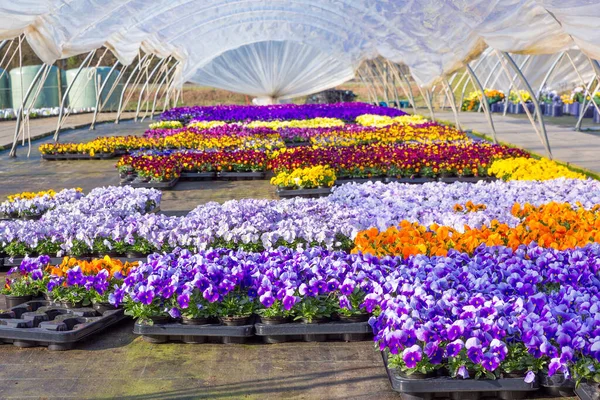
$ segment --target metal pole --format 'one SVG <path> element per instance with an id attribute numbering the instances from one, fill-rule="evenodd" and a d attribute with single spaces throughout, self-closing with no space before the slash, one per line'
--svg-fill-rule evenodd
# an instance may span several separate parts
<path id="1" fill-rule="evenodd" d="M 451 108 L 454 114 L 457 129 L 462 130 L 457 109 L 457 106 L 455 102 L 455 97 L 450 82 L 445 78 L 444 77 L 444 82 L 446 87 L 445 89 L 447 98 L 450 103 Z"/>
<path id="2" fill-rule="evenodd" d="M 100 105 L 102 94 L 103 90 L 104 92 L 105 87 L 109 81 L 111 76 L 115 69 L 119 64 L 119 61 L 117 60 L 109 72 L 105 80 L 102 84 L 100 88 L 97 93 L 94 114 L 92 122 L 89 129 L 94 130 L 95 129 L 95 125 L 98 114 L 100 111 Z"/>
<path id="3" fill-rule="evenodd" d="M 171 57 L 170 56 L 168 57 L 160 60 L 156 65 L 152 71 L 147 77 L 146 81 L 142 87 L 138 100 L 138 102 L 134 119 L 136 122 L 140 112 L 141 106 L 142 97 L 146 88 L 148 87 L 150 81 L 156 72 L 165 61 L 169 61 Z"/>
<path id="4" fill-rule="evenodd" d="M 164 77 L 161 82 L 160 82 L 155 95 L 154 97 L 150 119 L 153 120 L 153 116 L 155 112 L 156 106 L 157 101 L 160 90 L 160 89 L 171 74 L 174 69 L 175 68 L 179 65 L 179 61 L 176 61 L 166 73 Z"/>
<path id="5" fill-rule="evenodd" d="M 492 136 L 494 143 L 498 143 L 497 139 L 497 135 L 493 121 L 490 109 L 488 100 L 482 85 L 475 73 L 467 63 L 466 67 L 471 79 L 478 87 L 482 97 L 480 103 L 484 104 L 483 105 L 484 113 L 487 117 L 488 123 L 492 131 Z"/>
<path id="6" fill-rule="evenodd" d="M 469 75 L 467 70 L 466 72 L 468 75 L 468 77 L 465 82 L 462 89 L 459 103 L 461 106 L 461 111 L 462 109 L 462 103 L 463 105 L 466 89 L 468 85 L 471 80 L 471 75 Z M 478 68 L 487 57 L 487 55 L 485 56 L 480 58 L 477 63 L 472 69 L 472 71 L 476 71 Z"/>
<path id="7" fill-rule="evenodd" d="M 582 84 L 586 90 L 586 95 L 590 97 L 590 103 L 593 103 L 598 113 L 600 113 L 600 110 L 593 100 L 593 93 L 590 92 L 591 86 L 593 84 L 594 80 L 598 79 L 598 83 L 600 86 L 600 67 L 598 66 L 598 62 L 588 57 L 591 65 L 594 72 L 594 77 L 586 87 L 585 81 L 581 75 L 570 55 L 567 52 L 566 54 L 570 62 L 578 76 Z M 584 100 L 583 107 L 580 108 L 584 110 L 580 114 L 576 125 L 575 130 L 579 131 L 581 127 L 585 113 L 589 107 L 589 103 L 586 107 L 586 101 L 584 95 Z M 598 90 L 597 86 L 594 92 Z"/>
<path id="8" fill-rule="evenodd" d="M 512 79 L 511 81 L 510 76 L 510 74 L 508 77 L 510 82 L 509 83 L 509 88 L 505 95 L 506 100 L 505 105 L 503 112 L 503 116 L 506 116 L 508 108 L 508 96 L 509 96 L 513 86 L 514 86 L 514 81 L 517 77 L 517 74 L 515 74 Z M 531 58 L 531 55 L 528 55 L 524 60 L 520 66 L 520 70 L 522 70 Z"/>
<path id="9" fill-rule="evenodd" d="M 68 86 L 62 98 L 61 105 L 59 109 L 59 113 L 56 130 L 54 134 L 54 140 L 57 141 L 58 139 L 59 132 L 63 122 L 62 119 L 66 101 L 72 87 L 86 64 L 88 64 L 91 59 L 95 54 L 97 50 L 92 50 L 86 57 L 77 71 L 74 77 L 72 82 Z"/>
<path id="10" fill-rule="evenodd" d="M 33 88 L 37 83 L 39 79 L 43 72 L 45 72 L 48 67 L 48 64 L 43 64 L 43 67 L 39 69 L 39 70 L 32 81 L 23 99 L 22 104 L 19 109 L 17 113 L 17 118 L 15 131 L 12 148 L 9 154 L 10 157 L 16 157 L 16 147 L 18 135 L 21 125 L 21 118 L 23 111 L 24 106 L 23 105 L 27 102 Z"/>
<path id="11" fill-rule="evenodd" d="M 510 55 L 506 52 L 502 52 L 502 54 L 508 63 L 515 71 L 531 96 L 534 104 L 535 109 L 537 113 L 540 117 L 538 121 L 539 123 L 542 138 L 542 142 L 547 152 L 548 158 L 552 159 L 552 154 L 548 138 L 543 116 L 538 100 L 535 95 L 529 83 L 519 68 Z"/>
<path id="12" fill-rule="evenodd" d="M 429 96 L 429 90 L 426 90 L 427 95 L 422 91 L 424 90 L 418 84 L 417 86 L 420 92 L 426 103 L 426 105 L 429 110 L 432 121 L 436 122 L 435 121 L 435 116 L 432 104 L 431 103 L 431 99 Z"/>
<path id="13" fill-rule="evenodd" d="M 493 74 L 496 70 L 498 67 L 500 63 L 499 59 L 498 61 L 494 66 L 488 75 L 483 85 L 484 89 L 488 87 L 488 84 Z M 481 112 L 482 110 L 482 105 L 481 102 L 478 108 L 478 112 Z"/>
<path id="14" fill-rule="evenodd" d="M 149 54 L 147 54 L 143 56 L 143 57 L 139 59 L 138 63 L 128 78 L 122 90 L 122 92 L 120 98 L 118 110 L 117 115 L 115 122 L 115 124 L 118 124 L 119 122 L 120 117 L 122 113 L 123 101 L 127 87 L 133 77 L 137 72 L 140 68 L 143 62 L 145 61 Z"/>
<path id="15" fill-rule="evenodd" d="M 416 115 L 418 114 L 415 100 L 414 95 L 412 91 L 412 85 L 411 85 L 409 80 L 405 74 L 400 73 L 401 77 L 403 78 L 406 83 L 408 87 L 409 100 L 410 100 L 413 110 L 414 114 Z"/>

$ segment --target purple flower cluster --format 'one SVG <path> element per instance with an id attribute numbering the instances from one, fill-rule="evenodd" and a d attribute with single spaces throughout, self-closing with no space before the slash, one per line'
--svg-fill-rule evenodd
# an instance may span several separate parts
<path id="1" fill-rule="evenodd" d="M 192 120 L 213 121 L 213 120 L 231 122 L 243 121 L 247 122 L 259 120 L 264 121 L 327 118 L 337 118 L 348 121 L 354 121 L 359 115 L 370 114 L 381 115 L 393 117 L 405 115 L 407 114 L 399 109 L 375 106 L 363 103 L 337 103 L 335 104 L 313 104 L 297 105 L 293 104 L 262 106 L 231 105 L 211 106 L 177 107 L 164 112 L 161 116 L 160 120 L 188 122 Z"/>
<path id="2" fill-rule="evenodd" d="M 42 214 L 49 210 L 53 209 L 62 204 L 70 204 L 77 201 L 84 196 L 81 191 L 74 189 L 64 189 L 51 196 L 48 194 L 30 199 L 17 199 L 11 202 L 7 201 L 0 203 L 0 216 L 3 215 L 14 217 L 21 217 L 34 216 Z"/>
<path id="3" fill-rule="evenodd" d="M 448 363 L 454 376 L 467 376 L 469 370 L 486 375 L 507 372 L 520 372 L 544 370 L 551 376 L 558 372 L 564 373 L 568 378 L 573 370 L 579 377 L 583 374 L 581 366 L 600 362 L 600 278 L 600 245 L 592 244 L 583 248 L 564 251 L 540 248 L 533 244 L 515 251 L 502 247 L 480 247 L 472 257 L 452 251 L 447 257 L 414 256 L 406 260 L 398 260 L 398 266 L 386 278 L 385 285 L 375 285 L 373 305 L 366 305 L 369 312 L 379 305 L 379 314 L 370 321 L 381 350 L 389 351 L 394 364 L 409 372 L 424 360 L 432 367 Z"/>

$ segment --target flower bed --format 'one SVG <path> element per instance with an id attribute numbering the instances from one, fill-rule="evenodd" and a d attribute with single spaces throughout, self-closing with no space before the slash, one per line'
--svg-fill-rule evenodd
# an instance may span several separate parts
<path id="1" fill-rule="evenodd" d="M 251 121 L 295 120 L 321 118 L 337 118 L 351 122 L 361 115 L 368 114 L 391 116 L 395 117 L 407 114 L 399 109 L 375 106 L 363 103 L 338 103 L 334 104 L 314 104 L 296 105 L 292 104 L 263 106 L 244 106 L 236 105 L 181 107 L 173 108 L 163 113 L 159 119 L 187 123 L 192 120 L 209 121 L 224 121 L 228 122 Z"/>
<path id="2" fill-rule="evenodd" d="M 462 144 L 408 144 L 395 146 L 373 145 L 327 148 L 309 148 L 301 147 L 290 149 L 283 149 L 273 152 L 269 159 L 268 168 L 276 172 L 283 171 L 292 171 L 297 168 L 302 168 L 318 165 L 327 165 L 335 169 L 338 176 L 356 178 L 384 176 L 401 177 L 421 176 L 426 177 L 449 176 L 487 176 L 487 169 L 493 159 L 511 158 L 516 156 L 527 157 L 526 153 L 520 150 L 482 142 Z"/>
<path id="3" fill-rule="evenodd" d="M 25 192 L 13 195 L 9 195 L 6 200 L 0 204 L 0 216 L 4 216 L 10 218 L 37 218 L 47 211 L 56 207 L 61 204 L 70 203 L 79 200 L 83 195 L 81 187 L 74 189 L 65 189 L 57 193 L 51 190 L 34 193 L 30 192 Z"/>
<path id="4" fill-rule="evenodd" d="M 531 158 L 523 158 L 522 157 L 494 161 L 490 167 L 489 171 L 490 175 L 496 176 L 505 180 L 544 180 L 560 178 L 577 179 L 585 179 L 584 175 L 572 171 L 565 167 L 560 165 L 554 161 L 543 158 L 538 160 Z"/>
<path id="5" fill-rule="evenodd" d="M 600 203 L 600 183 L 592 180 L 563 180 L 537 181 L 519 181 L 470 184 L 464 183 L 447 184 L 431 183 L 423 185 L 387 184 L 349 184 L 334 188 L 330 197 L 319 199 L 299 199 L 275 201 L 246 199 L 222 204 L 210 203 L 198 207 L 187 215 L 178 217 L 153 214 L 138 214 L 146 209 L 146 203 L 156 191 L 145 192 L 128 188 L 107 188 L 93 196 L 89 195 L 75 203 L 62 206 L 47 213 L 40 221 L 0 221 L 0 252 L 19 258 L 27 254 L 69 254 L 78 255 L 111 250 L 123 255 L 130 251 L 146 254 L 159 250 L 169 250 L 180 247 L 196 251 L 221 247 L 258 251 L 286 245 L 293 248 L 320 245 L 327 248 L 351 250 L 354 246 L 353 242 L 358 232 L 374 227 L 384 230 L 405 220 L 427 226 L 435 223 L 462 231 L 465 225 L 475 228 L 490 226 L 494 219 L 515 228 L 520 220 L 511 213 L 512 205 L 530 203 L 537 206 L 554 201 L 574 205 L 579 202 L 588 210 Z M 486 209 L 475 212 L 456 212 L 455 205 L 469 202 L 486 205 Z"/>

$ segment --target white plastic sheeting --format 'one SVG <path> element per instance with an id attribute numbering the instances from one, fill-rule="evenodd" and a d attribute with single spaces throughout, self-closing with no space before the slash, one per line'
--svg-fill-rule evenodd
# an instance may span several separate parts
<path id="1" fill-rule="evenodd" d="M 350 69 L 356 69 L 361 61 L 380 55 L 393 61 L 407 64 L 417 81 L 429 86 L 441 75 L 450 74 L 481 53 L 487 46 L 507 52 L 527 54 L 551 54 L 577 46 L 589 57 L 600 59 L 600 0 L 268 0 L 0 0 L 0 39 L 11 38 L 25 32 L 28 41 L 43 61 L 50 63 L 57 59 L 89 51 L 104 45 L 112 49 L 124 64 L 130 64 L 140 49 L 164 57 L 170 54 L 182 62 L 178 76 L 183 80 L 207 79 L 207 72 L 199 72 L 217 57 L 250 54 L 247 50 L 235 50 L 261 42 L 272 41 L 301 43 L 313 49 L 296 55 L 298 65 L 311 66 L 305 58 L 320 52 L 318 58 L 337 57 L 340 76 Z M 295 85 L 263 81 L 258 85 L 240 85 L 250 94 L 272 97 L 292 96 L 280 89 Z M 258 65 L 253 61 L 238 66 L 247 70 Z M 313 91 L 324 86 L 324 82 L 313 80 Z M 211 80 L 223 80 L 213 68 Z M 296 63 L 287 63 L 289 67 L 299 71 Z M 277 91 L 265 93 L 264 88 Z"/>
<path id="2" fill-rule="evenodd" d="M 194 81 L 200 84 L 248 94 L 257 97 L 260 104 L 271 104 L 283 96 L 294 97 L 305 95 L 336 86 L 351 79 L 354 75 L 354 70 L 339 59 L 309 46 L 294 42 L 265 41 L 247 45 L 226 52 L 195 73 Z"/>
<path id="3" fill-rule="evenodd" d="M 567 51 L 573 61 L 577 70 L 573 66 L 566 55 L 562 57 L 542 88 L 542 84 L 549 70 L 562 53 L 543 55 L 532 55 L 524 65 L 522 71 L 527 80 L 536 92 L 541 89 L 561 91 L 567 91 L 583 84 L 581 78 L 587 83 L 594 78 L 594 72 L 587 57 L 580 51 L 575 49 Z M 495 89 L 506 91 L 510 88 L 510 81 L 502 67 L 498 65 L 498 58 L 493 51 L 487 50 L 481 56 L 483 60 L 475 71 L 482 82 L 487 81 L 486 88 Z M 526 60 L 527 55 L 514 55 L 513 57 L 517 65 L 522 65 Z M 477 61 L 471 64 L 476 65 Z"/>

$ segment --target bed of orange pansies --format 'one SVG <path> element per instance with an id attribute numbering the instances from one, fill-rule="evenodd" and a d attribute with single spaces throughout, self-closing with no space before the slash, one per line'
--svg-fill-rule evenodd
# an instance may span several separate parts
<path id="1" fill-rule="evenodd" d="M 505 246 L 515 249 L 521 245 L 536 242 L 539 246 L 561 250 L 584 246 L 591 242 L 600 242 L 600 204 L 589 210 L 579 206 L 574 207 L 567 203 L 550 203 L 540 206 L 514 204 L 511 213 L 521 221 L 514 227 L 493 220 L 489 227 L 473 228 L 465 225 L 464 232 L 446 226 L 432 225 L 428 227 L 407 221 L 402 221 L 399 226 L 391 227 L 384 231 L 373 228 L 361 232 L 356 236 L 354 252 L 359 252 L 382 256 L 390 255 L 407 257 L 418 254 L 445 256 L 450 249 L 472 254 L 476 248 L 483 244 L 487 246 Z M 455 211 L 460 212 L 474 211 L 483 205 L 470 204 L 465 206 L 459 205 L 455 206 Z"/>

